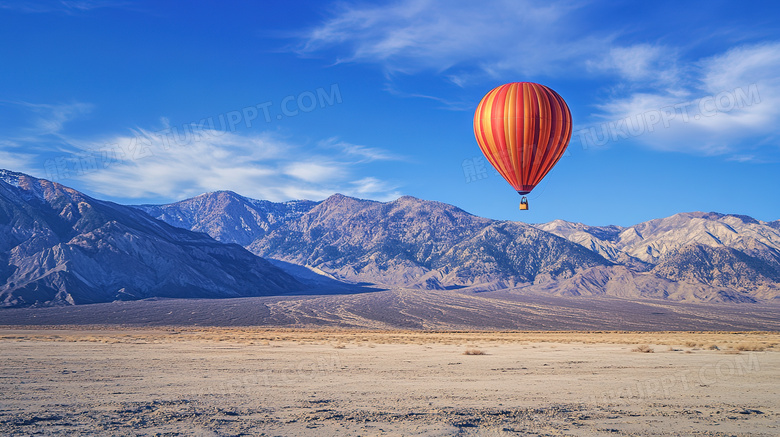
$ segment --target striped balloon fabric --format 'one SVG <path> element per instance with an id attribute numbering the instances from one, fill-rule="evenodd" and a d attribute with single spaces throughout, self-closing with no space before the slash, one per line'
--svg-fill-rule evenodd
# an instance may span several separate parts
<path id="1" fill-rule="evenodd" d="M 543 85 L 529 82 L 516 82 L 499 86 L 485 95 L 477 107 L 474 118 L 474 133 L 481 150 L 487 159 L 520 195 L 528 194 L 538 184 L 560 159 L 565 151 L 572 133 L 572 121 L 570 111 L 564 100 L 553 90 Z"/>

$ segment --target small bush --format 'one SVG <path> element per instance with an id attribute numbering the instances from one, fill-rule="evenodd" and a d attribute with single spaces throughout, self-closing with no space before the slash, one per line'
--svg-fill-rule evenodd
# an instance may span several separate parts
<path id="1" fill-rule="evenodd" d="M 654 353 L 654 350 L 647 345 L 640 345 L 633 349 L 632 348 L 632 352 L 649 353 Z"/>
<path id="2" fill-rule="evenodd" d="M 468 349 L 462 353 L 464 354 L 462 355 L 486 355 L 486 352 L 483 351 L 478 349 Z"/>
<path id="3" fill-rule="evenodd" d="M 741 343 L 735 346 L 735 349 L 739 351 L 763 351 L 766 349 L 765 348 L 762 344 L 753 342 L 755 343 Z"/>
<path id="4" fill-rule="evenodd" d="M 720 348 L 715 344 L 709 345 L 707 349 L 712 350 L 720 350 Z"/>

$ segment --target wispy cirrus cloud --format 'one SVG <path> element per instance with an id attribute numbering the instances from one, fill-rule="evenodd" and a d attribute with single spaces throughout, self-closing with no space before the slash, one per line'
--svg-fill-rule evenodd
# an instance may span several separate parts
<path id="1" fill-rule="evenodd" d="M 34 103 L 22 101 L 0 101 L 0 106 L 5 123 L 3 135 L 4 140 L 0 140 L 0 167 L 36 174 L 33 163 L 37 161 L 41 154 L 53 149 L 68 149 L 63 132 L 64 127 L 68 122 L 83 117 L 91 111 L 92 105 L 80 102 L 50 104 Z"/>
<path id="2" fill-rule="evenodd" d="M 93 108 L 92 104 L 81 102 L 59 103 L 35 103 L 23 101 L 10 101 L 0 100 L 0 105 L 8 111 L 2 115 L 14 115 L 20 122 L 12 128 L 9 126 L 4 136 L 19 142 L 28 142 L 41 141 L 49 137 L 62 137 L 64 125 L 72 121 L 87 116 Z"/>
<path id="3" fill-rule="evenodd" d="M 327 149 L 337 150 L 342 153 L 355 159 L 361 163 L 377 161 L 402 161 L 407 160 L 407 158 L 390 152 L 384 149 L 353 144 L 343 141 L 336 137 L 333 137 L 319 142 L 317 146 Z"/>
<path id="4" fill-rule="evenodd" d="M 75 184 L 94 193 L 121 199 L 162 199 L 175 200 L 217 190 L 231 190 L 253 197 L 277 201 L 293 199 L 322 199 L 336 192 L 380 200 L 389 200 L 400 196 L 397 183 L 372 179 L 369 184 L 363 173 L 374 162 L 407 159 L 380 148 L 353 144 L 334 137 L 311 145 L 295 144 L 268 132 L 249 134 L 210 128 L 196 123 L 172 127 L 167 119 L 161 119 L 163 128 L 157 131 L 141 128 L 133 129 L 127 134 L 107 136 L 98 139 L 74 136 L 68 132 L 67 123 L 86 116 L 94 107 L 87 103 L 50 104 L 23 102 L 0 102 L 24 121 L 0 142 L 0 167 L 34 174 L 68 184 Z"/>
<path id="5" fill-rule="evenodd" d="M 376 193 L 389 193 L 383 198 L 378 200 L 388 201 L 396 199 L 402 195 L 397 189 L 397 187 L 386 181 L 384 181 L 374 177 L 364 177 L 350 182 L 351 189 L 348 191 L 358 197 L 370 197 Z"/>
<path id="6" fill-rule="evenodd" d="M 586 61 L 586 65 L 589 71 L 599 74 L 613 75 L 618 79 L 635 85 L 640 84 L 645 87 L 652 86 L 668 87 L 677 85 L 683 78 L 681 68 L 679 64 L 679 49 L 662 45 L 642 43 L 633 45 L 612 47 L 605 53 L 600 56 Z"/>
<path id="7" fill-rule="evenodd" d="M 113 8 L 126 6 L 131 3 L 127 1 L 95 0 L 33 0 L 29 1 L 4 1 L 0 2 L 0 9 L 10 10 L 25 13 L 49 13 L 53 12 L 70 13 L 83 12 L 103 8 Z"/>
<path id="8" fill-rule="evenodd" d="M 25 102 L 17 102 L 17 104 L 36 114 L 31 125 L 26 131 L 31 135 L 37 136 L 54 135 L 59 135 L 66 123 L 79 118 L 87 114 L 93 109 L 93 105 L 87 103 L 79 102 L 60 104 L 40 104 Z"/>
<path id="9" fill-rule="evenodd" d="M 34 173 L 34 155 L 28 153 L 24 153 L 22 145 L 6 140 L 0 140 L 0 168 L 29 173 Z"/>
<path id="10" fill-rule="evenodd" d="M 454 83 L 460 86 L 475 74 L 494 76 L 507 71 L 528 75 L 541 74 L 558 74 L 564 69 L 570 72 L 573 63 L 583 66 L 586 60 L 607 48 L 612 36 L 591 34 L 584 36 L 575 29 L 573 14 L 579 7 L 570 1 L 499 0 L 484 2 L 453 0 L 445 4 L 430 0 L 400 0 L 379 5 L 371 4 L 343 5 L 326 21 L 302 35 L 298 52 L 305 55 L 331 51 L 339 62 L 362 62 L 379 64 L 390 74 L 427 71 L 442 72 Z"/>
<path id="11" fill-rule="evenodd" d="M 687 45 L 673 45 L 670 38 L 638 41 L 630 36 L 631 31 L 618 23 L 605 22 L 603 26 L 595 26 L 585 18 L 591 5 L 566 1 L 498 0 L 484 2 L 452 1 L 445 6 L 432 0 L 396 0 L 380 4 L 358 2 L 343 4 L 321 23 L 300 36 L 299 54 L 331 57 L 338 63 L 362 63 L 380 66 L 388 79 L 385 89 L 392 94 L 438 101 L 447 109 L 468 110 L 474 108 L 471 99 L 461 104 L 453 91 L 443 97 L 412 84 L 418 91 L 404 91 L 401 76 L 433 75 L 458 87 L 498 80 L 533 79 L 540 76 L 596 80 L 598 89 L 593 94 L 593 113 L 578 120 L 579 128 L 620 123 L 671 107 L 685 107 L 687 120 L 681 112 L 671 125 L 649 130 L 646 121 L 639 136 L 608 131 L 606 137 L 618 140 L 625 136 L 651 149 L 710 155 L 738 154 L 741 160 L 763 155 L 756 148 L 774 150 L 780 107 L 779 44 L 774 41 L 729 46 L 719 54 L 698 55 L 692 38 Z M 757 89 L 760 101 L 727 110 L 708 111 L 697 106 L 725 93 L 753 92 Z"/>
<path id="12" fill-rule="evenodd" d="M 327 183 L 339 177 L 344 170 L 342 165 L 332 162 L 315 162 L 309 161 L 307 162 L 295 162 L 285 165 L 283 172 L 286 175 L 298 180 L 316 184 Z"/>
<path id="13" fill-rule="evenodd" d="M 368 180 L 362 175 L 369 160 L 364 160 L 366 153 L 377 158 L 390 155 L 379 148 L 362 148 L 357 157 L 354 150 L 345 149 L 337 152 L 331 147 L 297 145 L 269 133 L 251 134 L 205 129 L 193 125 L 191 131 L 182 135 L 167 134 L 141 129 L 134 130 L 132 135 L 113 136 L 100 141 L 78 143 L 80 150 L 71 155 L 69 162 L 82 163 L 83 167 L 73 171 L 73 166 L 67 167 L 71 173 L 63 176 L 76 179 L 92 192 L 120 199 L 159 199 L 176 200 L 218 190 L 231 190 L 250 197 L 275 201 L 295 199 L 322 199 L 336 192 L 379 200 L 390 200 L 401 196 L 396 183 L 375 179 Z"/>
<path id="14" fill-rule="evenodd" d="M 628 83 L 628 91 L 616 93 L 609 99 L 596 105 L 597 111 L 593 116 L 593 120 L 601 120 L 602 134 L 616 136 L 609 123 L 632 123 L 637 133 L 631 138 L 651 149 L 707 155 L 729 155 L 734 161 L 762 161 L 760 148 L 776 156 L 780 145 L 777 128 L 780 123 L 780 60 L 780 41 L 732 47 L 725 52 L 691 62 L 686 70 L 677 69 L 674 63 L 664 64 L 652 61 L 658 57 L 651 52 L 644 55 L 645 62 L 636 62 L 647 67 L 639 73 L 629 69 L 623 73 L 625 81 L 639 81 L 637 88 Z M 659 80 L 649 87 L 641 77 L 647 77 L 649 81 Z"/>

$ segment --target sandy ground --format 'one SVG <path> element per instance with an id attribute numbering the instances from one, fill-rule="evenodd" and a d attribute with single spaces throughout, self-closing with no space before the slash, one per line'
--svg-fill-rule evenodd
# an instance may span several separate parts
<path id="1" fill-rule="evenodd" d="M 780 333 L 454 333 L 273 330 L 261 329 L 158 329 L 152 330 L 0 329 L 0 435 L 274 435 L 361 436 L 388 435 L 571 435 L 575 436 L 620 435 L 653 436 L 657 435 L 780 436 Z M 654 353 L 632 351 L 645 343 Z"/>
<path id="2" fill-rule="evenodd" d="M 557 330 L 604 330 L 659 331 L 683 330 L 732 331 L 780 331 L 780 301 L 752 304 L 687 303 L 656 299 L 636 299 L 578 296 L 574 298 L 500 290 L 492 292 L 462 292 L 455 290 L 434 290 L 391 289 L 351 294 L 276 296 L 228 299 L 155 299 L 57 307 L 0 309 L 0 325 L 119 325 L 144 327 L 157 326 L 284 327 L 291 328 L 399 330 L 438 330 L 459 331 L 482 330 L 550 331 Z"/>

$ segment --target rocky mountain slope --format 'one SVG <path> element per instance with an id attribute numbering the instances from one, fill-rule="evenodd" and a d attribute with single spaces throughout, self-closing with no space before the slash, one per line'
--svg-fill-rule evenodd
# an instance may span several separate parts
<path id="1" fill-rule="evenodd" d="M 755 298 L 764 299 L 777 297 L 780 280 L 780 229 L 775 225 L 779 222 L 762 222 L 747 216 L 694 212 L 677 214 L 666 218 L 653 220 L 625 228 L 612 226 L 595 227 L 558 220 L 537 226 L 541 229 L 568 239 L 602 254 L 610 260 L 632 266 L 636 270 L 648 271 L 659 277 L 689 284 L 702 284 L 745 293 Z"/>
<path id="2" fill-rule="evenodd" d="M 404 197 L 386 204 L 334 195 L 322 202 L 291 202 L 278 204 L 253 200 L 230 192 L 216 192 L 168 205 L 140 207 L 153 215 L 172 224 L 205 231 L 220 241 L 238 242 L 259 255 L 316 268 L 340 279 L 428 289 L 462 287 L 483 290 L 513 288 L 562 295 L 606 295 L 626 297 L 649 297 L 679 300 L 753 302 L 780 296 L 780 231 L 775 222 L 765 223 L 748 217 L 710 213 L 685 213 L 624 228 L 617 226 L 589 226 L 560 220 L 533 226 L 517 222 L 498 221 L 477 217 L 450 205 Z"/>
<path id="3" fill-rule="evenodd" d="M 365 291 L 345 284 L 480 292 L 501 290 L 562 296 L 606 296 L 691 301 L 752 302 L 777 299 L 780 294 L 780 221 L 766 223 L 744 216 L 709 213 L 685 213 L 632 226 L 591 226 L 558 220 L 538 225 L 479 218 L 451 205 L 407 197 L 384 203 L 334 195 L 322 202 L 298 201 L 279 203 L 250 199 L 228 191 L 210 193 L 167 205 L 124 206 L 97 200 L 59 184 L 8 171 L 0 171 L 0 306 L 19 306 L 87 303 L 159 297 L 229 297 L 270 295 L 296 291 L 338 293 Z"/>
<path id="4" fill-rule="evenodd" d="M 319 203 L 260 204 L 232 193 L 219 192 L 160 207 L 143 206 L 143 209 L 170 223 L 193 223 L 191 217 L 210 216 L 218 211 L 221 226 L 209 226 L 196 221 L 189 229 L 209 229 L 211 235 L 223 241 L 243 242 L 248 249 L 258 255 L 317 268 L 343 280 L 432 289 L 481 285 L 491 288 L 501 288 L 571 277 L 583 269 L 612 264 L 601 256 L 563 239 L 522 223 L 495 221 L 471 215 L 453 206 L 406 196 L 391 202 L 383 203 L 356 199 L 337 194 Z M 211 205 L 218 205 L 219 209 L 205 213 Z M 247 210 L 255 220 L 248 223 Z"/>
<path id="5" fill-rule="evenodd" d="M 209 236 L 168 225 L 134 208 L 97 200 L 59 184 L 0 169 L 0 307 L 91 303 L 159 297 L 224 297 L 257 296 L 282 293 L 298 290 L 301 284 L 289 275 L 239 246 L 220 243 Z"/>
<path id="6" fill-rule="evenodd" d="M 206 194 L 170 205 L 143 205 L 138 207 L 153 216 L 175 226 L 208 234 L 219 241 L 239 244 L 243 246 L 249 245 L 260 236 L 264 235 L 272 229 L 297 218 L 318 204 L 311 201 L 295 201 L 280 203 L 247 198 L 230 191 L 219 191 Z"/>

